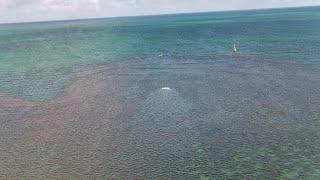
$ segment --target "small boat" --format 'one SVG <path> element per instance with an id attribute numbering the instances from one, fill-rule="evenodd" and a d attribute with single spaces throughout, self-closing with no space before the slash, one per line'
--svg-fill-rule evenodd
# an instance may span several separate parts
<path id="1" fill-rule="evenodd" d="M 237 50 L 235 41 L 234 40 L 234 45 L 232 51 L 233 53 L 237 53 Z"/>
<path id="2" fill-rule="evenodd" d="M 160 58 L 164 57 L 164 55 L 165 54 L 161 53 L 159 55 Z"/>

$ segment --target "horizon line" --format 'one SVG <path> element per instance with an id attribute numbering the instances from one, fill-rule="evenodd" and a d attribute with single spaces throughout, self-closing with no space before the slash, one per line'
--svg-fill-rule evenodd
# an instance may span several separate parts
<path id="1" fill-rule="evenodd" d="M 24 24 L 43 23 L 63 22 L 77 21 L 94 20 L 113 19 L 120 18 L 139 17 L 158 16 L 175 15 L 194 14 L 211 13 L 230 12 L 237 12 L 261 10 L 273 10 L 290 9 L 309 8 L 316 7 L 320 7 L 320 5 L 309 5 L 305 6 L 288 6 L 284 7 L 266 8 L 258 8 L 238 9 L 225 10 L 201 11 L 190 12 L 170 13 L 150 14 L 143 15 L 139 15 L 119 16 L 113 16 L 84 18 L 77 18 L 65 19 L 47 20 L 31 21 L 11 22 L 1 23 L 0 21 L 0 25 L 11 25 Z"/>

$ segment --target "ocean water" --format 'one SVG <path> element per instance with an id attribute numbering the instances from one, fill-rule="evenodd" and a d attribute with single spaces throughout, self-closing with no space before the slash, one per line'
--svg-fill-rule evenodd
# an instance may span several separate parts
<path id="1" fill-rule="evenodd" d="M 150 59 L 155 58 L 161 53 L 172 57 L 173 61 L 175 56 L 187 56 L 201 54 L 207 54 L 208 58 L 212 56 L 228 55 L 235 39 L 240 55 L 272 58 L 278 61 L 294 61 L 319 67 L 320 33 L 320 7 L 314 7 L 304 8 L 223 12 L 191 14 L 114 18 L 105 19 L 17 24 L 8 24 L 0 25 L 0 92 L 13 94 L 31 100 L 39 101 L 53 99 L 69 83 L 72 73 L 86 67 L 118 61 L 140 59 Z"/>
<path id="2" fill-rule="evenodd" d="M 88 20 L 0 25 L 0 179 L 208 179 L 320 179 L 320 48 L 320 7 L 224 12 Z M 235 39 L 239 50 L 235 56 L 230 53 Z"/>

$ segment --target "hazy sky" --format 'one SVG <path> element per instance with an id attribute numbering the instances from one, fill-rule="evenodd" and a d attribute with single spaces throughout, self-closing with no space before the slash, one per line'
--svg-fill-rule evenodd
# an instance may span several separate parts
<path id="1" fill-rule="evenodd" d="M 124 16 L 139 15 L 173 13 L 190 12 L 212 11 L 231 10 L 238 9 L 267 8 L 284 7 L 299 6 L 320 5 L 320 0 L 0 0 L 0 23 L 14 22 L 31 21 L 56 20 L 65 19 L 91 18 L 96 17 Z"/>

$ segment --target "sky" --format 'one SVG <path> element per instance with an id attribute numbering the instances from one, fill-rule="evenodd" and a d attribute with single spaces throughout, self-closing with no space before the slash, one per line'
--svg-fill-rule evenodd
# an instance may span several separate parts
<path id="1" fill-rule="evenodd" d="M 71 19 L 80 19 L 106 17 L 123 16 L 149 15 L 158 14 L 178 13 L 199 12 L 213 11 L 236 10 L 249 9 L 272 8 L 286 7 L 305 6 L 313 6 L 320 5 L 320 0 L 0 0 L 0 23 L 11 23 L 20 22 L 41 21 L 60 20 Z"/>

